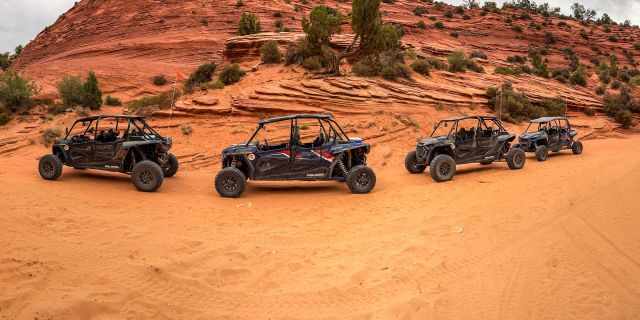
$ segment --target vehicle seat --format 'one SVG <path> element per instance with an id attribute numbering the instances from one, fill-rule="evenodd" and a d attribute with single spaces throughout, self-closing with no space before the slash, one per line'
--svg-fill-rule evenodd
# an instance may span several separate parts
<path id="1" fill-rule="evenodd" d="M 297 126 L 296 125 L 293 129 L 293 131 L 291 141 L 291 145 L 294 146 L 298 146 L 300 143 L 300 128 Z"/>

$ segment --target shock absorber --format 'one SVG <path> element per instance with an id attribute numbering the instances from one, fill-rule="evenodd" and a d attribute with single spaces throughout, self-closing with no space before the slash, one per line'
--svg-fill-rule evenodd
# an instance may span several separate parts
<path id="1" fill-rule="evenodd" d="M 337 165 L 340 169 L 343 174 L 344 177 L 346 178 L 348 176 L 348 172 L 345 165 L 343 161 L 342 162 L 343 157 L 342 157 L 338 160 L 337 161 Z"/>

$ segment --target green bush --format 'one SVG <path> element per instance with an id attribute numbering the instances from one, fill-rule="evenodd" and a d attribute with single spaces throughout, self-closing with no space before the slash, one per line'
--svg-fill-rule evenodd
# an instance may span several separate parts
<path id="1" fill-rule="evenodd" d="M 91 109 L 92 110 L 98 110 L 102 105 L 102 92 L 99 86 L 99 84 L 94 72 L 90 71 L 87 79 L 83 85 L 83 95 L 84 93 L 83 102 L 83 106 Z"/>
<path id="2" fill-rule="evenodd" d="M 430 65 L 428 61 L 424 59 L 418 59 L 412 63 L 411 67 L 415 72 L 425 76 L 429 76 L 430 74 Z"/>
<path id="3" fill-rule="evenodd" d="M 267 64 L 278 63 L 282 60 L 282 55 L 279 49 L 277 41 L 269 41 L 262 45 L 260 49 L 262 62 Z"/>
<path id="4" fill-rule="evenodd" d="M 635 86 L 640 86 L 640 75 L 636 76 L 635 76 L 630 79 L 629 84 Z"/>
<path id="5" fill-rule="evenodd" d="M 127 108 L 129 112 L 134 113 L 140 113 L 145 111 L 146 109 L 151 108 L 167 109 L 170 108 L 180 95 L 177 93 L 170 92 L 166 92 L 156 95 L 148 96 L 132 101 L 127 104 Z"/>
<path id="6" fill-rule="evenodd" d="M 421 16 L 428 13 L 427 9 L 425 7 L 421 6 L 416 6 L 413 11 L 414 15 L 419 16 Z"/>
<path id="7" fill-rule="evenodd" d="M 487 58 L 487 56 L 485 52 L 479 50 L 475 50 L 471 53 L 470 57 L 473 58 L 477 58 L 486 60 Z"/>
<path id="8" fill-rule="evenodd" d="M 11 57 L 9 53 L 0 53 L 0 70 L 7 70 L 11 64 Z"/>
<path id="9" fill-rule="evenodd" d="M 444 17 L 449 18 L 449 19 L 453 18 L 453 12 L 449 11 L 447 11 L 446 13 L 445 11 Z"/>
<path id="10" fill-rule="evenodd" d="M 453 53 L 448 56 L 449 70 L 451 72 L 465 72 L 469 70 L 480 73 L 483 73 L 484 71 L 483 67 L 478 64 L 473 60 L 467 58 L 463 51 L 458 51 Z"/>
<path id="11" fill-rule="evenodd" d="M 239 22 L 238 33 L 241 35 L 246 35 L 258 33 L 261 31 L 261 27 L 259 19 L 256 15 L 248 12 L 244 12 L 241 17 Z"/>
<path id="12" fill-rule="evenodd" d="M 606 87 L 601 85 L 601 86 L 596 87 L 595 91 L 597 95 L 604 95 L 606 92 Z"/>
<path id="13" fill-rule="evenodd" d="M 61 99 L 64 106 L 69 107 L 83 106 L 83 102 L 84 92 L 82 80 L 76 76 L 66 76 L 57 84 L 58 93 Z"/>
<path id="14" fill-rule="evenodd" d="M 616 122 L 620 123 L 621 124 L 623 128 L 630 128 L 632 124 L 633 118 L 633 117 L 632 113 L 628 110 L 621 110 L 616 113 L 614 119 L 615 117 Z"/>
<path id="15" fill-rule="evenodd" d="M 494 71 L 496 74 L 509 75 L 520 75 L 521 73 L 519 70 L 519 69 L 508 67 L 498 66 L 500 67 L 496 67 Z"/>
<path id="16" fill-rule="evenodd" d="M 152 78 L 152 80 L 153 84 L 157 86 L 162 86 L 166 85 L 168 81 L 164 75 L 157 75 Z"/>
<path id="17" fill-rule="evenodd" d="M 417 28 L 425 30 L 427 26 L 425 22 L 421 20 L 422 21 L 419 21 L 416 25 Z"/>
<path id="18" fill-rule="evenodd" d="M 213 63 L 207 63 L 201 65 L 192 73 L 184 84 L 184 88 L 186 92 L 191 93 L 197 87 L 212 80 L 215 71 L 217 67 L 217 65 Z"/>
<path id="19" fill-rule="evenodd" d="M 9 112 L 0 108 L 0 126 L 2 126 L 8 123 L 11 119 Z"/>
<path id="20" fill-rule="evenodd" d="M 616 80 L 611 83 L 611 88 L 615 90 L 619 90 L 621 88 L 622 84 L 620 81 Z"/>
<path id="21" fill-rule="evenodd" d="M 410 78 L 410 72 L 406 65 L 399 63 L 390 63 L 386 64 L 382 67 L 381 74 L 384 79 L 390 80 L 394 80 L 398 78 L 406 78 L 406 79 Z"/>
<path id="22" fill-rule="evenodd" d="M 3 105 L 10 112 L 15 112 L 22 108 L 30 107 L 32 104 L 32 98 L 37 92 L 37 88 L 34 83 L 22 77 L 15 71 L 8 71 L 0 74 L 0 105 Z"/>
<path id="23" fill-rule="evenodd" d="M 572 73 L 570 78 L 569 79 L 571 84 L 575 85 L 586 86 L 587 84 L 586 75 L 583 67 L 581 65 L 577 70 Z"/>
<path id="24" fill-rule="evenodd" d="M 492 110 L 497 111 L 501 110 L 503 119 L 510 122 L 526 121 L 532 119 L 545 116 L 558 116 L 563 114 L 566 108 L 564 101 L 560 99 L 546 99 L 538 103 L 531 102 L 526 95 L 515 91 L 512 87 L 510 83 L 504 83 L 501 88 L 492 87 L 488 88 L 486 93 L 489 98 L 489 105 Z"/>
<path id="25" fill-rule="evenodd" d="M 246 72 L 242 70 L 238 64 L 232 64 L 226 66 L 220 74 L 219 76 L 219 80 L 226 85 L 229 85 L 238 82 L 245 76 Z"/>
<path id="26" fill-rule="evenodd" d="M 321 57 L 319 56 L 310 56 L 312 57 L 305 58 L 303 61 L 302 65 L 305 69 L 313 71 L 318 70 L 322 68 Z"/>
<path id="27" fill-rule="evenodd" d="M 444 23 L 440 21 L 438 21 L 434 23 L 434 27 L 438 29 L 444 29 L 445 27 Z"/>
<path id="28" fill-rule="evenodd" d="M 585 115 L 590 116 L 590 117 L 595 116 L 596 113 L 594 109 L 593 108 L 586 107 L 583 111 Z"/>
<path id="29" fill-rule="evenodd" d="M 359 60 L 352 66 L 352 70 L 356 75 L 366 77 L 372 77 L 378 75 L 380 71 L 378 64 L 369 57 L 364 58 Z"/>
<path id="30" fill-rule="evenodd" d="M 113 97 L 110 95 L 108 95 L 105 99 L 105 105 L 112 106 L 121 106 L 122 104 L 121 100 L 115 97 Z"/>

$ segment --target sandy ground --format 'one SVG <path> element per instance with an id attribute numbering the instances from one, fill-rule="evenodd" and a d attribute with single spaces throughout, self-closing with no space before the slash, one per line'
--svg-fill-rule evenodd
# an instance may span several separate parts
<path id="1" fill-rule="evenodd" d="M 348 193 L 346 186 L 336 183 L 289 184 L 253 183 L 242 199 L 220 199 L 213 191 L 213 169 L 186 170 L 166 182 L 158 194 L 137 193 L 126 176 L 66 169 L 60 182 L 45 182 L 38 177 L 34 155 L 0 158 L 0 315 L 3 319 L 640 319 L 640 136 L 628 138 L 586 141 L 583 156 L 562 153 L 541 164 L 530 158 L 524 171 L 509 171 L 503 162 L 485 167 L 474 165 L 462 166 L 453 182 L 436 184 L 426 175 L 408 175 L 402 166 L 403 154 L 394 151 L 386 166 L 377 165 L 378 185 L 371 195 L 357 196 Z"/>

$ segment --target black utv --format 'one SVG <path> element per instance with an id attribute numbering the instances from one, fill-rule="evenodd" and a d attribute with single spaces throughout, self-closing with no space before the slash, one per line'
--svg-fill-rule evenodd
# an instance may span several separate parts
<path id="1" fill-rule="evenodd" d="M 547 161 L 550 150 L 555 153 L 565 150 L 571 149 L 573 154 L 580 155 L 583 151 L 583 146 L 581 142 L 576 140 L 577 131 L 573 129 L 569 121 L 566 117 L 545 117 L 532 120 L 526 130 L 519 138 L 519 143 L 515 146 L 527 152 L 535 153 L 537 161 Z"/>
<path id="2" fill-rule="evenodd" d="M 222 197 L 239 197 L 244 191 L 247 180 L 279 181 L 288 180 L 318 181 L 327 180 L 346 182 L 352 193 L 360 194 L 369 193 L 376 185 L 376 177 L 372 169 L 367 166 L 367 155 L 370 151 L 370 146 L 361 139 L 348 137 L 331 115 L 300 114 L 273 118 L 260 121 L 255 131 L 247 142 L 225 148 L 222 153 L 222 169 L 215 178 L 215 188 Z"/>
<path id="3" fill-rule="evenodd" d="M 515 140 L 515 136 L 507 132 L 500 121 L 496 118 L 491 116 L 466 116 L 442 120 L 436 124 L 430 137 L 419 141 L 415 151 L 411 151 L 406 157 L 405 166 L 408 171 L 413 174 L 423 173 L 429 166 L 431 177 L 437 182 L 444 182 L 452 179 L 456 171 L 456 165 L 460 164 L 477 163 L 487 165 L 497 161 L 506 161 L 510 169 L 515 170 L 523 168 L 526 160 L 526 155 L 523 150 L 511 147 L 511 143 Z"/>
<path id="4" fill-rule="evenodd" d="M 177 173 L 179 165 L 176 157 L 168 151 L 172 148 L 172 139 L 168 137 L 163 137 L 148 125 L 142 116 L 97 116 L 82 118 L 75 121 L 71 128 L 67 128 L 65 137 L 56 141 L 52 148 L 52 154 L 42 157 L 39 162 L 39 172 L 42 178 L 49 180 L 56 180 L 61 176 L 63 164 L 76 169 L 93 169 L 130 174 L 134 185 L 141 191 L 148 192 L 156 191 L 162 184 L 165 177 L 172 177 Z"/>

